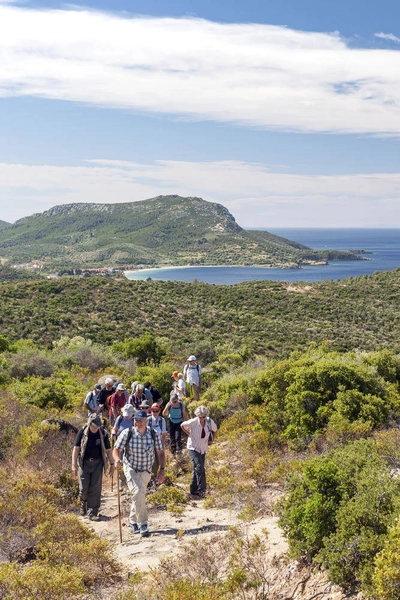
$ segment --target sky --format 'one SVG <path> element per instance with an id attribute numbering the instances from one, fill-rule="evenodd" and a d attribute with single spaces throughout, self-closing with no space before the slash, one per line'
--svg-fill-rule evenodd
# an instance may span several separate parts
<path id="1" fill-rule="evenodd" d="M 87 0 L 84 4 L 76 3 L 0 0 L 0 220 L 11 222 L 61 204 L 81 202 L 108 203 L 137 201 L 168 194 L 198 197 L 225 205 L 242 227 L 359 227 L 400 228 L 400 3 L 396 0 L 245 0 L 139 0 Z"/>

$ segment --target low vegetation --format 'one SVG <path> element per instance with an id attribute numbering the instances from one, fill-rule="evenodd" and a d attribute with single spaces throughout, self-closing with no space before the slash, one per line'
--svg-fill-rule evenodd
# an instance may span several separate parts
<path id="1" fill-rule="evenodd" d="M 276 511 L 289 544 L 290 555 L 302 564 L 327 570 L 330 579 L 347 591 L 363 591 L 366 598 L 392 600 L 399 598 L 400 512 L 400 359 L 398 343 L 400 270 L 345 281 L 314 284 L 306 294 L 286 290 L 283 283 L 259 282 L 229 287 L 170 283 L 79 280 L 3 283 L 0 288 L 3 309 L 0 345 L 0 529 L 7 533 L 0 538 L 0 597 L 9 600 L 100 597 L 101 588 L 116 584 L 114 597 L 120 600 L 269 599 L 276 566 L 267 558 L 268 538 L 261 532 L 252 538 L 237 529 L 214 537 L 212 543 L 187 545 L 182 554 L 149 573 L 136 573 L 129 582 L 121 578 L 119 566 L 113 561 L 110 547 L 80 524 L 77 516 L 77 486 L 69 472 L 72 432 L 61 431 L 54 420 L 61 419 L 78 428 L 86 419 L 82 406 L 85 393 L 105 374 L 112 373 L 129 387 L 133 380 L 151 380 L 166 399 L 171 388 L 171 373 L 194 351 L 204 369 L 205 389 L 201 397 L 220 427 L 217 439 L 207 454 L 209 493 L 204 506 L 231 507 L 245 523 L 264 513 Z M 167 482 L 148 498 L 152 506 L 165 506 L 175 515 L 186 509 L 188 464 L 167 464 Z M 266 490 L 278 487 L 282 498 L 276 506 L 267 500 Z M 188 399 L 188 411 L 192 415 L 198 403 Z"/>

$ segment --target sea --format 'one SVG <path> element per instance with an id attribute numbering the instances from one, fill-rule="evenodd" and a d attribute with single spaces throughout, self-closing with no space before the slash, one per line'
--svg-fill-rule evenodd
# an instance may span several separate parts
<path id="1" fill-rule="evenodd" d="M 316 228 L 267 228 L 270 232 L 293 241 L 301 243 L 314 249 L 363 250 L 369 253 L 362 256 L 367 260 L 355 261 L 332 261 L 327 265 L 305 266 L 300 269 L 281 269 L 257 267 L 214 266 L 198 267 L 184 267 L 157 269 L 149 269 L 125 273 L 128 279 L 142 280 L 150 278 L 154 280 L 168 280 L 190 282 L 195 280 L 212 284 L 232 285 L 246 281 L 257 280 L 269 280 L 291 282 L 299 281 L 312 282 L 331 279 L 336 280 L 362 275 L 371 274 L 376 271 L 381 271 L 394 269 L 400 266 L 400 229 L 364 229 L 348 228 L 344 229 Z"/>

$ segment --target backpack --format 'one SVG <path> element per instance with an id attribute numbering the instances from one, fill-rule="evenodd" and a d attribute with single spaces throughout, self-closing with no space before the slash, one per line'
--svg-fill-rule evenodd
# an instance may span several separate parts
<path id="1" fill-rule="evenodd" d="M 156 433 L 155 430 L 151 427 L 149 427 L 155 448 Z M 125 445 L 126 446 L 127 446 L 132 436 L 132 428 L 134 427 L 130 427 L 129 430 Z"/>
<path id="2" fill-rule="evenodd" d="M 208 442 L 210 445 L 214 441 L 215 433 L 216 432 L 211 431 L 211 421 L 210 417 L 206 417 L 207 425 L 208 423 L 209 433 L 209 437 Z"/>

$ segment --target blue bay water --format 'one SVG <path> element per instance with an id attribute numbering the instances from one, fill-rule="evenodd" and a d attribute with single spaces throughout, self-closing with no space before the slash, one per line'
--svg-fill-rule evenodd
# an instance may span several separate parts
<path id="1" fill-rule="evenodd" d="M 400 229 L 347 229 L 295 228 L 270 228 L 269 232 L 303 244 L 317 250 L 322 249 L 351 250 L 364 250 L 372 253 L 364 256 L 369 260 L 357 261 L 333 261 L 325 266 L 306 266 L 300 269 L 273 269 L 258 267 L 190 267 L 180 268 L 144 270 L 127 274 L 128 279 L 146 279 L 150 277 L 155 280 L 169 280 L 190 282 L 195 279 L 202 282 L 229 285 L 252 280 L 270 280 L 291 282 L 298 281 L 314 282 L 329 279 L 336 280 L 359 275 L 371 274 L 376 271 L 390 270 L 400 266 Z"/>

